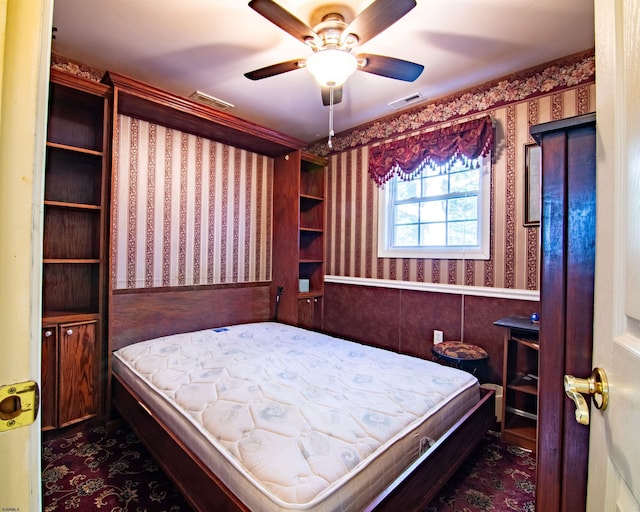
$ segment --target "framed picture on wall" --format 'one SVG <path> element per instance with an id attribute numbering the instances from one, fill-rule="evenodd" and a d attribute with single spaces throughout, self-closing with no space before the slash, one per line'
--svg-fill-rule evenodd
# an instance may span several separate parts
<path id="1" fill-rule="evenodd" d="M 525 144 L 525 163 L 524 220 L 524 226 L 529 227 L 539 226 L 541 215 L 541 147 L 534 143 L 529 144 Z"/>

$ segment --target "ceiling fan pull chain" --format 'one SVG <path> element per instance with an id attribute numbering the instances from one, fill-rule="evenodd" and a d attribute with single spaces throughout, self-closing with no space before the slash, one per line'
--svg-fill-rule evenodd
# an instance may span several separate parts
<path id="1" fill-rule="evenodd" d="M 332 149 L 332 138 L 334 134 L 333 125 L 333 117 L 334 95 L 334 88 L 330 87 L 330 101 L 329 124 L 329 132 L 328 145 L 329 149 Z"/>

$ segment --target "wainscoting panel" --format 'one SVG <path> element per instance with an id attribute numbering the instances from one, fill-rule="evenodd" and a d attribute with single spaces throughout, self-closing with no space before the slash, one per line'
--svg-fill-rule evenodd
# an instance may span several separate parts
<path id="1" fill-rule="evenodd" d="M 455 293 L 445 293 L 331 283 L 325 283 L 324 329 L 331 334 L 344 337 L 367 344 L 432 360 L 433 329 L 443 330 L 445 340 L 462 340 L 480 345 L 489 353 L 488 381 L 501 384 L 503 359 L 503 329 L 493 325 L 494 321 L 507 316 L 528 316 L 539 308 L 539 302 L 535 301 L 466 295 Z"/>

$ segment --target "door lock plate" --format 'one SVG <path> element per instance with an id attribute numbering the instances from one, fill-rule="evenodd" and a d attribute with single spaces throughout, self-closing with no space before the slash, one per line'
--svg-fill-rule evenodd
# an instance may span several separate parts
<path id="1" fill-rule="evenodd" d="M 36 382 L 31 381 L 0 386 L 0 432 L 2 432 L 31 424 L 35 421 L 39 405 L 39 390 Z"/>

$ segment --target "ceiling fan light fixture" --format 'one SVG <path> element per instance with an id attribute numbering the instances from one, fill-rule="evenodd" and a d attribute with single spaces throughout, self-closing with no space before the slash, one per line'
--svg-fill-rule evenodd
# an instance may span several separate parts
<path id="1" fill-rule="evenodd" d="M 337 87 L 343 85 L 346 81 L 356 70 L 358 66 L 357 58 L 349 52 L 342 50 L 333 48 L 330 48 L 313 53 L 306 61 L 306 67 L 320 85 L 324 87 Z"/>

